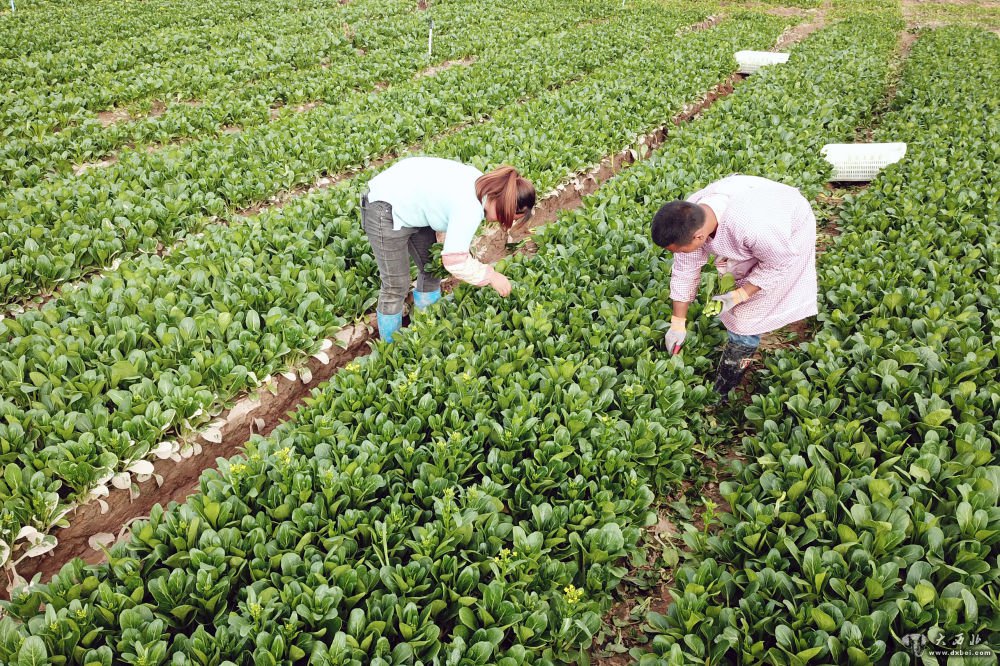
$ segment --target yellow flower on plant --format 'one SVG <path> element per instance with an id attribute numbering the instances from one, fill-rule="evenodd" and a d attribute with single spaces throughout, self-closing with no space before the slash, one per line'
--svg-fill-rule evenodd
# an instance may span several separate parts
<path id="1" fill-rule="evenodd" d="M 286 447 L 276 451 L 275 456 L 281 464 L 288 465 L 291 461 L 292 451 L 290 447 Z"/>
<path id="2" fill-rule="evenodd" d="M 498 564 L 504 565 L 508 564 L 511 558 L 516 556 L 516 551 L 512 552 L 509 548 L 504 548 L 499 551 L 498 555 L 494 557 L 494 562 Z"/>
<path id="3" fill-rule="evenodd" d="M 238 476 L 243 474 L 248 470 L 247 465 L 240 463 L 235 463 L 230 466 L 230 472 L 232 476 Z"/>
<path id="4" fill-rule="evenodd" d="M 564 592 L 567 602 L 572 605 L 577 603 L 582 600 L 584 593 L 582 590 L 577 589 L 574 585 L 570 584 L 564 588 Z"/>

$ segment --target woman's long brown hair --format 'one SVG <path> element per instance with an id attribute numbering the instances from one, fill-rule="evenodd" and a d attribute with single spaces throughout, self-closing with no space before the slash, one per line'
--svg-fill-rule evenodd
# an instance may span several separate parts
<path id="1" fill-rule="evenodd" d="M 502 166 L 485 174 L 476 180 L 476 196 L 481 202 L 486 196 L 495 203 L 498 221 L 504 229 L 510 229 L 515 219 L 529 214 L 536 203 L 536 192 L 532 183 L 520 175 L 513 166 Z"/>

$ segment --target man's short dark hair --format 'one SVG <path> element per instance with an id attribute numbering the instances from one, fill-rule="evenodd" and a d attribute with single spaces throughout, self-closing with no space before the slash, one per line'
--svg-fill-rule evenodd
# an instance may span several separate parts
<path id="1" fill-rule="evenodd" d="M 705 214 L 702 208 L 696 204 L 682 200 L 677 200 L 666 203 L 658 210 L 653 219 L 651 227 L 652 240 L 660 247 L 677 246 L 684 246 L 691 242 L 696 232 L 703 226 L 705 219 Z"/>

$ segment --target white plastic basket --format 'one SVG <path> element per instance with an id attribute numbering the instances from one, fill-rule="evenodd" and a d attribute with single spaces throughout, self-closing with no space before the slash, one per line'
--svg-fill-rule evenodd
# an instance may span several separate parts
<path id="1" fill-rule="evenodd" d="M 739 67 L 739 73 L 746 74 L 752 74 L 762 67 L 775 64 L 782 64 L 788 61 L 790 54 L 777 52 L 743 50 L 735 53 L 734 56 L 738 63 Z"/>
<path id="2" fill-rule="evenodd" d="M 907 144 L 902 142 L 895 143 L 837 144 L 826 144 L 821 150 L 821 154 L 833 167 L 833 173 L 829 180 L 835 182 L 866 182 L 871 180 L 885 167 L 899 161 L 905 156 Z"/>

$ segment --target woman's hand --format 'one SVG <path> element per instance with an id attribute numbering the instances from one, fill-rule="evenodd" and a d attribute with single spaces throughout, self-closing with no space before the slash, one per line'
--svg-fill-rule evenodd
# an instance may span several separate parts
<path id="1" fill-rule="evenodd" d="M 489 281 L 490 286 L 502 297 L 506 298 L 511 292 L 512 287 L 510 282 L 506 276 L 498 272 L 494 271 Z"/>

